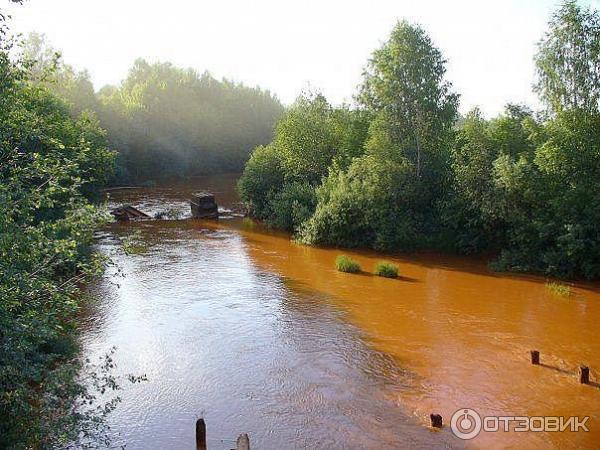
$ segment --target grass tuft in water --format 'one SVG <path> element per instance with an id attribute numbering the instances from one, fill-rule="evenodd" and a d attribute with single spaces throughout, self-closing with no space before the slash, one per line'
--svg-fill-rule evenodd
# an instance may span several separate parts
<path id="1" fill-rule="evenodd" d="M 398 278 L 399 270 L 398 266 L 392 263 L 384 261 L 381 261 L 376 264 L 374 273 L 378 276 L 389 278 Z"/>
<path id="2" fill-rule="evenodd" d="M 361 270 L 360 264 L 356 261 L 352 259 L 345 255 L 339 255 L 336 259 L 335 264 L 338 271 L 349 273 L 359 273 Z"/>
<path id="3" fill-rule="evenodd" d="M 144 253 L 148 247 L 142 236 L 141 230 L 135 230 L 130 234 L 122 238 L 122 247 L 126 255 L 131 255 Z"/>
<path id="4" fill-rule="evenodd" d="M 569 286 L 553 282 L 548 282 L 550 283 L 546 283 L 546 288 L 551 292 L 556 295 L 566 297 L 571 295 L 571 289 Z"/>

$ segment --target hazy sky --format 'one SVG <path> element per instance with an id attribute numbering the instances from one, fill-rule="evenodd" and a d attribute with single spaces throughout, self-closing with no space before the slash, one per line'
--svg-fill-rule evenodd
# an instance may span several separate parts
<path id="1" fill-rule="evenodd" d="M 116 84 L 122 79 L 136 57 L 173 62 L 177 65 L 192 67 L 200 71 L 209 70 L 213 75 L 267 88 L 276 93 L 282 101 L 289 103 L 307 86 L 321 90 L 334 104 L 351 99 L 361 78 L 361 72 L 371 52 L 385 40 L 396 21 L 403 18 L 423 25 L 449 61 L 448 76 L 461 96 L 461 108 L 463 112 L 478 104 L 487 115 L 498 113 L 506 102 L 525 102 L 536 107 L 536 96 L 530 92 L 535 73 L 532 61 L 537 42 L 543 34 L 550 12 L 558 5 L 556 0 L 417 0 L 363 0 L 279 1 L 271 0 L 190 0 L 168 1 L 137 0 L 28 0 L 23 7 L 12 7 L 14 30 L 25 33 L 31 31 L 45 33 L 52 45 L 62 51 L 65 61 L 79 69 L 88 68 L 97 89 L 107 83 Z M 598 7 L 600 0 L 581 0 Z"/>

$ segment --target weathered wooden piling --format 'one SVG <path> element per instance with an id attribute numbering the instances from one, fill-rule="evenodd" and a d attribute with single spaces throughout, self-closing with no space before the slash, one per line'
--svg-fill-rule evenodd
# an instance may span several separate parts
<path id="1" fill-rule="evenodd" d="M 206 425 L 204 420 L 205 419 L 201 418 L 196 421 L 196 442 L 197 450 L 207 450 L 206 437 Z"/>
<path id="2" fill-rule="evenodd" d="M 589 367 L 585 366 L 581 366 L 579 370 L 580 379 L 580 383 L 583 384 L 590 384 L 590 371 Z"/>
<path id="3" fill-rule="evenodd" d="M 535 350 L 533 350 L 529 353 L 531 353 L 531 363 L 535 365 L 539 365 L 540 363 L 540 355 L 539 351 Z"/>
<path id="4" fill-rule="evenodd" d="M 215 201 L 215 198 L 213 194 L 205 192 L 193 193 L 190 202 L 192 217 L 200 219 L 218 219 L 219 215 L 218 206 Z"/>
<path id="5" fill-rule="evenodd" d="M 431 427 L 436 428 L 442 428 L 443 426 L 443 420 L 441 415 L 432 413 L 430 416 L 431 423 Z"/>
<path id="6" fill-rule="evenodd" d="M 250 446 L 249 439 L 248 435 L 244 433 L 239 436 L 236 443 L 236 450 L 250 450 Z"/>

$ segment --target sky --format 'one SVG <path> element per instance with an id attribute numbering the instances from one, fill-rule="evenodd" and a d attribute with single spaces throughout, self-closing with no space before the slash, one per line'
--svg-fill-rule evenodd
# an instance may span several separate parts
<path id="1" fill-rule="evenodd" d="M 51 45 L 62 52 L 64 60 L 78 69 L 87 69 L 97 90 L 107 84 L 118 84 L 126 75 L 134 60 L 140 56 L 151 62 L 166 61 L 202 72 L 206 69 L 218 78 L 224 77 L 249 85 L 267 88 L 288 105 L 306 88 L 321 91 L 332 103 L 350 102 L 360 83 L 362 71 L 372 51 L 384 43 L 397 20 L 405 19 L 423 26 L 448 60 L 447 77 L 461 96 L 461 113 L 478 105 L 487 117 L 499 113 L 507 102 L 525 103 L 537 109 L 537 99 L 532 90 L 535 74 L 533 58 L 551 13 L 559 3 L 555 0 L 417 0 L 305 0 L 301 1 L 269 0 L 181 0 L 177 1 L 127 0 L 27 0 L 23 6 L 10 7 L 13 30 L 25 34 L 32 31 L 45 34 Z M 585 4 L 600 7 L 600 0 L 581 0 Z"/>

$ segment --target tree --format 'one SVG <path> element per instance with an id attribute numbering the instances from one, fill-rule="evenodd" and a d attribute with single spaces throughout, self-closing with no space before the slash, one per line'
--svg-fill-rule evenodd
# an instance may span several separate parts
<path id="1" fill-rule="evenodd" d="M 550 28 L 539 44 L 539 50 L 535 59 L 538 78 L 535 88 L 551 112 L 558 112 L 567 109 L 581 109 L 591 112 L 598 112 L 600 107 L 600 16 L 597 11 L 580 7 L 575 0 L 567 0 L 553 16 L 549 24 Z"/>
<path id="2" fill-rule="evenodd" d="M 201 74 L 191 69 L 178 68 L 169 63 L 150 64 L 142 59 L 137 59 L 125 80 L 118 87 L 108 86 L 101 89 L 98 95 L 99 101 L 98 115 L 102 125 L 107 128 L 109 140 L 119 151 L 119 166 L 123 181 L 138 181 L 173 176 L 188 176 L 212 173 L 234 172 L 242 169 L 254 147 L 267 143 L 273 136 L 273 126 L 284 110 L 278 99 L 267 91 L 238 84 L 225 79 L 219 81 L 206 72 Z"/>
<path id="3" fill-rule="evenodd" d="M 321 94 L 302 94 L 277 123 L 273 142 L 266 146 L 258 146 L 251 155 L 238 186 L 242 199 L 249 207 L 253 215 L 276 227 L 294 231 L 313 213 L 316 205 L 315 189 L 322 183 L 332 165 L 343 168 L 350 166 L 353 160 L 363 154 L 368 125 L 368 113 L 345 106 L 334 108 Z"/>
<path id="4" fill-rule="evenodd" d="M 393 30 L 389 39 L 382 47 L 375 51 L 364 73 L 364 80 L 359 96 L 360 101 L 379 116 L 379 130 L 389 133 L 389 141 L 397 147 L 400 156 L 408 158 L 414 165 L 417 178 L 421 177 L 423 173 L 434 171 L 446 144 L 457 114 L 458 96 L 451 91 L 451 84 L 444 79 L 446 71 L 446 61 L 422 28 L 404 21 L 398 23 Z"/>

